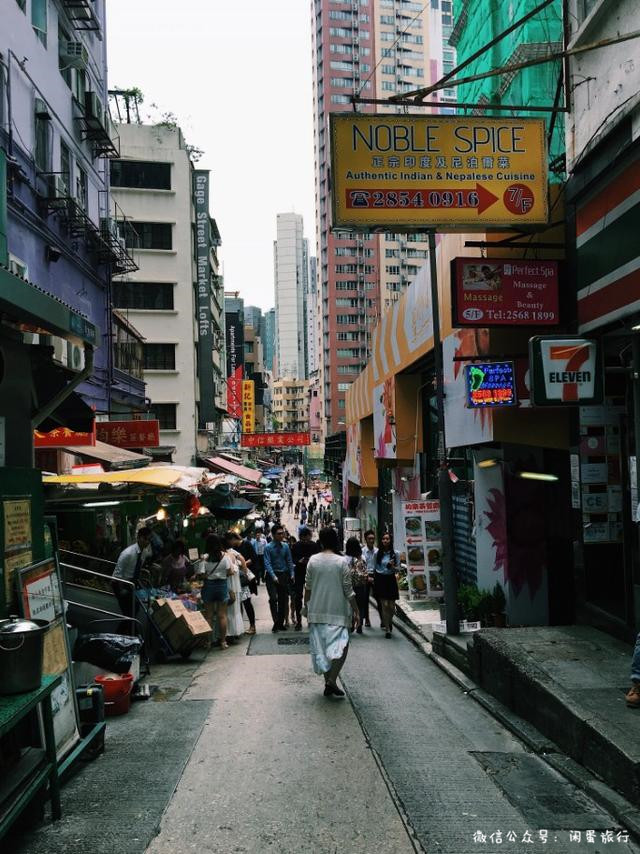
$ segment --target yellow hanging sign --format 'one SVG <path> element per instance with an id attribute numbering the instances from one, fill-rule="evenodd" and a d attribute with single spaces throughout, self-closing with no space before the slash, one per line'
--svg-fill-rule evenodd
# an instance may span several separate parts
<path id="1" fill-rule="evenodd" d="M 242 433 L 255 433 L 255 384 L 253 380 L 243 380 L 242 385 Z"/>
<path id="2" fill-rule="evenodd" d="M 548 218 L 548 175 L 545 124 L 543 119 L 484 118 L 476 116 L 331 114 L 331 140 L 333 227 L 401 230 L 434 229 L 445 232 L 460 229 L 547 224 Z"/>

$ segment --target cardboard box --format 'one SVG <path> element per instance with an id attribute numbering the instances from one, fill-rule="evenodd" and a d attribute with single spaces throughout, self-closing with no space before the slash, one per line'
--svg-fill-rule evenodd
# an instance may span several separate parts
<path id="1" fill-rule="evenodd" d="M 177 652 L 189 649 L 201 641 L 210 640 L 211 634 L 211 628 L 203 615 L 199 612 L 192 612 L 186 611 L 183 615 L 176 620 L 174 622 L 165 633 L 167 638 L 173 649 Z"/>
<path id="2" fill-rule="evenodd" d="M 163 634 L 177 619 L 188 613 L 182 602 L 178 600 L 157 599 L 155 607 L 152 616 L 154 623 Z"/>

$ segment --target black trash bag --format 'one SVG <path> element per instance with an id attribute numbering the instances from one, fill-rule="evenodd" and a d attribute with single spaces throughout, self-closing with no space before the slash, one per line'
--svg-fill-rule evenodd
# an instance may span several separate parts
<path id="1" fill-rule="evenodd" d="M 73 660 L 77 662 L 84 662 L 118 674 L 123 674 L 129 671 L 133 662 L 135 655 L 139 654 L 142 647 L 142 639 L 138 637 L 107 633 L 94 633 L 80 635 L 75 643 L 73 653 Z"/>

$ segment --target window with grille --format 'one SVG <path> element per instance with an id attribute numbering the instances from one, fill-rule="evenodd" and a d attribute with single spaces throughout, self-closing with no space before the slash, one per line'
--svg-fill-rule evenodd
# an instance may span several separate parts
<path id="1" fill-rule="evenodd" d="M 150 412 L 153 417 L 159 421 L 159 430 L 173 430 L 177 429 L 177 403 L 151 403 Z"/>
<path id="2" fill-rule="evenodd" d="M 175 370 L 175 344 L 159 343 L 144 343 L 144 366 L 145 370 Z"/>
<path id="3" fill-rule="evenodd" d="M 111 186 L 123 188 L 171 190 L 171 164 L 158 162 L 111 160 Z"/>
<path id="4" fill-rule="evenodd" d="M 114 304 L 115 308 L 150 310 L 174 310 L 174 286 L 170 283 L 132 282 L 114 282 Z"/>

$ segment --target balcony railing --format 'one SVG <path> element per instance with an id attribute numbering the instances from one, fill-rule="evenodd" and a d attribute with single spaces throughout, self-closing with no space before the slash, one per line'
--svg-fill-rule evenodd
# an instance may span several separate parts
<path id="1" fill-rule="evenodd" d="M 93 0 L 61 0 L 61 4 L 65 9 L 73 27 L 75 30 L 100 32 L 100 23 L 95 12 Z"/>

